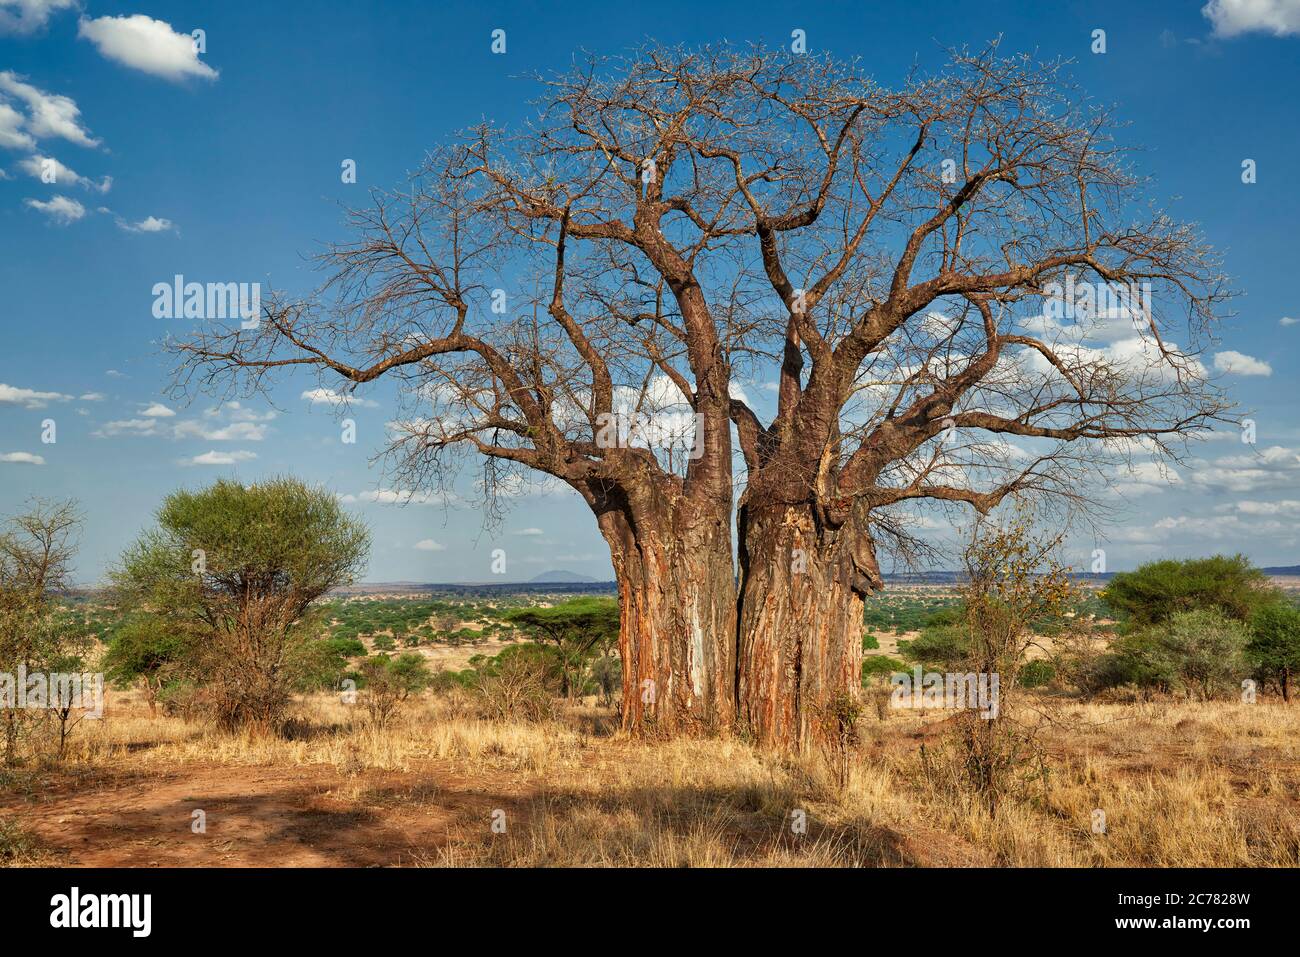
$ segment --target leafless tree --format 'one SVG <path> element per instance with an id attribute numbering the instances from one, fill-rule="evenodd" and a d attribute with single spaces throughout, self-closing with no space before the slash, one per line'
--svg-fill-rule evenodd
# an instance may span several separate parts
<path id="1" fill-rule="evenodd" d="M 64 653 L 68 635 L 55 619 L 58 593 L 69 587 L 80 517 L 75 503 L 35 500 L 23 512 L 12 517 L 0 531 L 0 671 L 7 674 L 11 689 L 19 679 L 19 667 L 38 672 Z M 19 735 L 26 715 L 16 707 L 4 707 L 3 763 L 8 767 L 18 762 Z"/>
<path id="2" fill-rule="evenodd" d="M 765 742 L 796 747 L 813 733 L 816 709 L 859 689 L 862 598 L 881 586 L 880 550 L 922 548 L 917 507 L 992 509 L 1006 496 L 1037 497 L 1072 514 L 1088 505 L 1085 478 L 1136 452 L 1176 457 L 1184 440 L 1227 412 L 1195 355 L 1226 294 L 1212 255 L 1193 230 L 1146 206 L 1145 184 L 1128 172 L 1111 115 L 1068 86 L 1060 65 L 1001 55 L 994 45 L 977 53 L 954 52 L 945 71 L 884 90 L 851 62 L 759 50 L 647 48 L 617 60 L 592 59 L 547 80 L 537 120 L 518 133 L 485 126 L 432 155 L 405 192 L 375 195 L 373 208 L 352 213 L 355 239 L 322 255 L 329 281 L 308 299 L 273 298 L 257 330 L 207 328 L 179 343 L 178 388 L 258 391 L 273 371 L 307 365 L 331 386 L 400 379 L 406 407 L 388 449 L 400 474 L 427 487 L 448 480 L 462 452 L 482 455 L 486 494 L 534 469 L 575 489 L 588 503 L 610 548 L 623 608 L 624 725 L 706 729 L 739 723 Z M 764 423 L 749 393 L 773 385 L 776 412 Z"/>

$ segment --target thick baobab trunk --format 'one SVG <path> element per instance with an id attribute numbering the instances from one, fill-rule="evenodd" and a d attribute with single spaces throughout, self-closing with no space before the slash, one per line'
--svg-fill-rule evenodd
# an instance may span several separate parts
<path id="1" fill-rule="evenodd" d="M 608 512 L 600 516 L 600 525 L 611 548 L 621 606 L 620 649 L 623 676 L 622 721 L 624 729 L 636 734 L 708 733 L 729 727 L 734 719 L 736 590 L 728 522 L 724 515 L 686 517 L 661 514 L 658 521 L 642 520 L 633 524 L 623 513 Z"/>
<path id="2" fill-rule="evenodd" d="M 832 710 L 838 699 L 856 701 L 860 693 L 864 597 L 881 585 L 872 544 L 867 532 L 846 526 L 830 528 L 817 522 L 811 506 L 783 504 L 759 508 L 747 504 L 740 515 L 739 705 L 741 723 L 760 743 L 783 750 L 799 750 L 809 745 L 837 720 Z"/>

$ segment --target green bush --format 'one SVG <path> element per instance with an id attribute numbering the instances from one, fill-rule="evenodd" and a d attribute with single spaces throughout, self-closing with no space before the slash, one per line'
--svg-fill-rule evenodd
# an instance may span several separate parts
<path id="1" fill-rule="evenodd" d="M 1052 682 L 1056 675 L 1056 668 L 1049 662 L 1041 660 L 1028 661 L 1021 670 L 1018 683 L 1025 688 L 1035 688 L 1044 686 Z"/>
<path id="2" fill-rule="evenodd" d="M 1207 698 L 1236 693 L 1247 670 L 1246 647 L 1251 635 L 1244 624 L 1217 611 L 1202 609 L 1174 614 L 1162 623 L 1118 640 L 1102 665 L 1102 682 L 1109 686 L 1129 684 L 1166 691 L 1178 691 Z"/>
<path id="3" fill-rule="evenodd" d="M 864 657 L 862 667 L 862 680 L 865 687 L 873 678 L 880 675 L 887 676 L 897 672 L 907 671 L 907 667 L 901 660 L 885 655 L 873 655 Z"/>
<path id="4" fill-rule="evenodd" d="M 899 651 L 910 662 L 937 667 L 941 670 L 954 670 L 955 666 L 965 661 L 969 654 L 969 637 L 964 625 L 944 625 L 925 628 L 915 640 L 899 643 Z"/>

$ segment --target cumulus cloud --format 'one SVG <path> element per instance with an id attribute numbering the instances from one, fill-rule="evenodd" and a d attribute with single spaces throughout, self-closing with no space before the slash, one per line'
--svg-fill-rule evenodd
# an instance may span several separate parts
<path id="1" fill-rule="evenodd" d="M 104 57 L 134 69 L 177 82 L 191 76 L 214 80 L 219 73 L 199 59 L 193 38 L 188 34 L 177 32 L 167 23 L 142 14 L 126 16 L 106 16 L 91 20 L 83 18 L 79 25 L 79 36 L 90 40 Z"/>
<path id="2" fill-rule="evenodd" d="M 1225 38 L 1253 32 L 1263 32 L 1278 36 L 1294 35 L 1300 32 L 1300 0 L 1210 0 L 1202 9 L 1202 14 L 1212 22 L 1214 35 Z"/>
<path id="3" fill-rule="evenodd" d="M 219 452 L 211 449 L 209 452 L 186 459 L 181 460 L 180 464 L 187 465 L 213 465 L 218 466 L 231 465 L 257 458 L 256 453 L 249 451 L 242 451 Z"/>
<path id="4" fill-rule="evenodd" d="M 8 94 L 26 105 L 27 114 L 23 121 L 29 136 L 40 138 L 61 138 L 82 146 L 95 147 L 101 142 L 91 137 L 80 121 L 80 110 L 70 97 L 47 93 L 28 83 L 13 71 L 0 71 L 0 93 Z"/>
<path id="5" fill-rule="evenodd" d="M 275 412 L 260 413 L 242 406 L 236 401 L 221 407 L 215 407 L 206 411 L 203 419 L 184 419 L 169 424 L 162 420 L 174 418 L 176 413 L 161 403 L 154 403 L 143 409 L 134 418 L 107 422 L 92 435 L 100 438 L 118 435 L 158 436 L 176 439 L 198 438 L 207 441 L 262 441 L 267 435 L 269 421 L 275 417 Z"/>
<path id="6" fill-rule="evenodd" d="M 330 389 L 322 387 L 302 392 L 300 397 L 307 400 L 313 405 L 323 404 L 336 406 L 343 405 L 353 405 L 363 407 L 378 407 L 378 402 L 349 395 L 345 395 Z"/>
<path id="7" fill-rule="evenodd" d="M 1300 319 L 1288 316 L 1284 316 L 1279 319 L 1279 324 L 1285 327 L 1300 323 Z"/>
<path id="8" fill-rule="evenodd" d="M 40 391 L 10 386 L 0 382 L 0 404 L 9 404 L 20 405 L 28 409 L 36 409 L 43 408 L 51 401 L 71 401 L 72 396 L 50 391 Z"/>
<path id="9" fill-rule="evenodd" d="M 25 199 L 25 204 L 51 218 L 54 222 L 64 225 L 80 220 L 86 215 L 86 209 L 81 203 L 63 196 L 57 196 L 47 202 L 31 198 Z"/>
<path id="10" fill-rule="evenodd" d="M 415 544 L 414 548 L 417 550 L 434 552 L 437 551 L 444 551 L 446 546 L 431 539 L 423 539 Z"/>
<path id="11" fill-rule="evenodd" d="M 12 149 L 32 149 L 35 145 L 34 138 L 22 130 L 25 121 L 21 113 L 8 104 L 0 100 L 0 147 Z M 9 178 L 7 173 L 3 178 Z"/>
<path id="12" fill-rule="evenodd" d="M 1171 487 L 1181 485 L 1183 480 L 1175 470 L 1161 463 L 1153 461 L 1129 463 L 1120 467 L 1119 476 L 1113 487 L 1115 491 L 1126 497 L 1132 497 L 1160 493 Z"/>
<path id="13" fill-rule="evenodd" d="M 231 421 L 254 422 L 269 422 L 277 417 L 277 413 L 273 409 L 261 412 L 249 408 L 236 401 L 228 401 L 224 405 L 211 407 L 204 412 L 204 416 L 208 418 L 219 418 L 223 417 Z"/>
<path id="14" fill-rule="evenodd" d="M 1250 516 L 1280 516 L 1296 518 L 1300 518 L 1300 501 L 1289 499 L 1270 502 L 1251 500 L 1243 500 L 1218 507 L 1218 511 L 1225 512 L 1235 512 L 1241 515 Z"/>
<path id="15" fill-rule="evenodd" d="M 421 505 L 444 504 L 455 498 L 449 493 L 399 489 L 378 489 L 359 493 L 355 496 L 344 496 L 342 500 L 348 502 L 358 501 L 379 504 Z"/>
<path id="16" fill-rule="evenodd" d="M 220 427 L 214 428 L 194 420 L 186 420 L 176 424 L 173 433 L 176 438 L 198 437 L 208 441 L 261 441 L 266 437 L 267 426 L 261 423 L 245 422 L 234 422 Z"/>
<path id="17" fill-rule="evenodd" d="M 0 0 L 0 34 L 31 34 L 43 28 L 55 12 L 74 7 L 77 0 Z"/>
<path id="18" fill-rule="evenodd" d="M 0 462 L 13 463 L 21 463 L 37 465 L 44 465 L 45 461 L 42 456 L 25 452 L 0 453 Z"/>
<path id="19" fill-rule="evenodd" d="M 522 473 L 506 473 L 497 476 L 490 490 L 496 497 L 512 499 L 538 497 L 551 497 L 578 494 L 567 484 L 551 476 L 535 472 Z M 475 480 L 475 488 L 481 493 L 486 495 L 489 491 L 482 478 Z"/>
<path id="20" fill-rule="evenodd" d="M 19 169 L 33 177 L 54 185 L 74 185 L 104 193 L 108 192 L 112 184 L 112 177 L 106 176 L 97 182 L 90 178 L 80 175 L 55 158 L 37 154 L 27 157 L 17 163 Z"/>
<path id="21" fill-rule="evenodd" d="M 157 419 L 151 418 L 133 418 L 122 420 L 114 420 L 107 422 L 91 434 L 95 437 L 102 438 L 123 435 L 152 436 L 162 434 Z"/>
<path id="22" fill-rule="evenodd" d="M 1266 362 L 1236 351 L 1228 350 L 1216 354 L 1214 358 L 1214 366 L 1217 372 L 1247 376 L 1270 376 L 1272 371 L 1271 366 Z"/>
<path id="23" fill-rule="evenodd" d="M 1294 449 L 1273 445 L 1258 452 L 1221 457 L 1210 462 L 1197 461 L 1188 471 L 1188 477 L 1193 484 L 1207 488 L 1242 493 L 1274 488 L 1293 488 L 1300 483 L 1300 456 Z"/>
<path id="24" fill-rule="evenodd" d="M 174 231 L 175 227 L 174 223 L 167 219 L 150 215 L 144 219 L 134 223 L 118 218 L 117 223 L 118 227 L 124 231 L 138 233 L 148 233 Z"/>

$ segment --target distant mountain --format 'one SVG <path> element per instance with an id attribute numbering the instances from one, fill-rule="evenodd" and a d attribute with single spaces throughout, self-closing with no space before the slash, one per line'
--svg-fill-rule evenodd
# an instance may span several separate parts
<path id="1" fill-rule="evenodd" d="M 549 570 L 530 579 L 529 583 L 536 584 L 563 583 L 596 583 L 598 579 L 565 570 Z"/>
<path id="2" fill-rule="evenodd" d="M 1267 567 L 1260 569 L 1266 574 L 1276 576 L 1300 576 L 1300 565 L 1282 566 Z"/>

